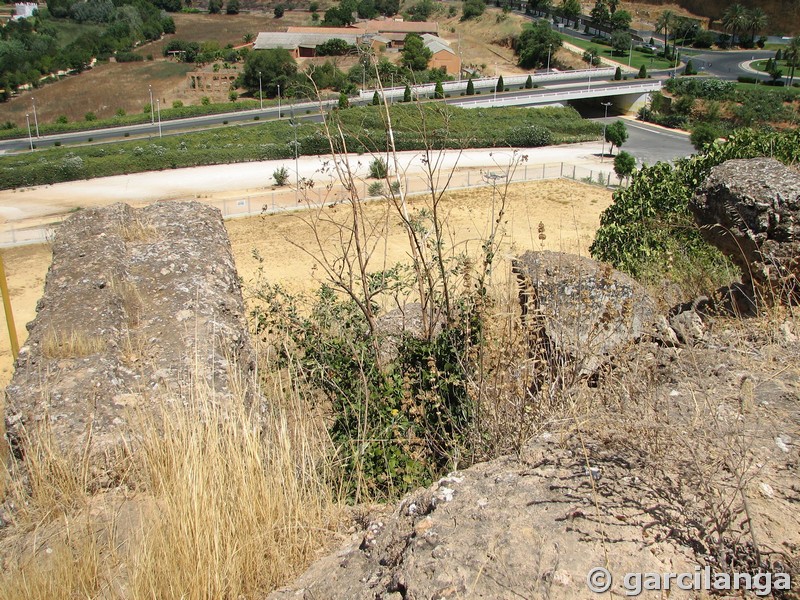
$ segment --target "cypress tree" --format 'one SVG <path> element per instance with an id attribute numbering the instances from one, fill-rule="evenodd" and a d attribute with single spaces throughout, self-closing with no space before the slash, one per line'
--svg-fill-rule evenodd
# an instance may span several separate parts
<path id="1" fill-rule="evenodd" d="M 372 101 L 372 105 L 377 106 L 381 104 L 380 97 L 377 91 L 377 89 L 374 93 Z"/>
<path id="2" fill-rule="evenodd" d="M 528 75 L 528 76 L 525 83 L 525 89 L 532 89 L 533 86 L 532 79 L 531 75 Z"/>
<path id="3" fill-rule="evenodd" d="M 616 81 L 620 81 L 622 79 L 622 75 L 621 68 L 618 66 L 616 69 L 614 76 L 614 80 Z"/>
<path id="4" fill-rule="evenodd" d="M 444 97 L 444 92 L 443 87 L 441 81 L 437 81 L 435 87 L 435 92 L 434 97 L 437 99 L 443 99 Z"/>
<path id="5" fill-rule="evenodd" d="M 647 77 L 647 72 L 646 67 L 643 63 L 636 78 L 642 79 L 646 79 Z"/>
<path id="6" fill-rule="evenodd" d="M 406 85 L 404 92 L 403 98 L 403 102 L 407 103 L 412 101 L 410 100 L 412 100 L 411 90 L 409 86 L 410 85 Z"/>
<path id="7" fill-rule="evenodd" d="M 503 92 L 505 89 L 504 83 L 502 74 L 500 75 L 497 82 L 496 89 L 497 92 Z"/>
<path id="8" fill-rule="evenodd" d="M 471 78 L 468 81 L 466 89 L 466 95 L 470 96 L 475 94 L 475 91 L 473 82 Z"/>

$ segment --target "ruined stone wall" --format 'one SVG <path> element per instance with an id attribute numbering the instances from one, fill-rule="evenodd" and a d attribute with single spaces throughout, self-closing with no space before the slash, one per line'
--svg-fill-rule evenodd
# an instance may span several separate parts
<path id="1" fill-rule="evenodd" d="M 162 202 L 139 210 L 123 204 L 77 212 L 60 226 L 53 244 L 53 258 L 35 320 L 28 325 L 30 335 L 20 354 L 14 376 L 6 391 L 6 423 L 9 442 L 18 455 L 24 452 L 25 434 L 38 432 L 46 424 L 61 449 L 83 449 L 91 431 L 91 452 L 101 451 L 119 442 L 134 413 L 154 414 L 158 407 L 171 402 L 189 403 L 213 391 L 215 402 L 253 402 L 254 358 L 245 320 L 242 295 L 227 234 L 219 210 L 197 203 Z"/>

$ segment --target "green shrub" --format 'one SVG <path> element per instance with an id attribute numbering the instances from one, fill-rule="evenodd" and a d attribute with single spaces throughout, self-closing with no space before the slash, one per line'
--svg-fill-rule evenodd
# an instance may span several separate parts
<path id="1" fill-rule="evenodd" d="M 679 159 L 675 167 L 665 163 L 642 167 L 633 177 L 629 188 L 615 191 L 613 204 L 602 213 L 600 226 L 590 250 L 593 257 L 610 263 L 617 268 L 636 276 L 667 271 L 677 253 L 681 255 L 683 268 L 714 271 L 727 269 L 727 261 L 701 238 L 688 209 L 688 202 L 697 187 L 706 177 L 712 167 L 729 159 L 771 156 L 786 163 L 796 163 L 800 158 L 800 130 L 777 133 L 740 130 L 729 137 L 726 143 L 707 146 L 703 153 L 686 159 Z"/>
<path id="2" fill-rule="evenodd" d="M 276 186 L 282 186 L 286 185 L 289 179 L 289 172 L 285 167 L 281 167 L 273 171 L 272 177 L 275 182 Z"/>
<path id="3" fill-rule="evenodd" d="M 386 160 L 380 157 L 376 157 L 376 158 L 372 160 L 369 166 L 369 177 L 373 179 L 385 179 L 388 174 L 388 166 Z"/>

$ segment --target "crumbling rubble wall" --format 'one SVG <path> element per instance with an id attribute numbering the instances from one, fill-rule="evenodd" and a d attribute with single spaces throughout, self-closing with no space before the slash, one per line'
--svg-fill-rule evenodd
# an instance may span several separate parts
<path id="1" fill-rule="evenodd" d="M 196 401 L 198 394 L 212 392 L 215 402 L 253 402 L 254 357 L 245 320 L 243 300 L 228 236 L 218 210 L 198 203 L 161 202 L 138 210 L 124 204 L 76 212 L 59 227 L 53 245 L 53 258 L 35 320 L 28 325 L 29 337 L 20 354 L 13 379 L 6 391 L 6 432 L 13 451 L 22 456 L 27 436 L 46 430 L 61 449 L 82 449 L 91 439 L 91 452 L 102 451 L 119 442 L 130 427 L 131 414 L 151 414 L 164 403 Z"/>

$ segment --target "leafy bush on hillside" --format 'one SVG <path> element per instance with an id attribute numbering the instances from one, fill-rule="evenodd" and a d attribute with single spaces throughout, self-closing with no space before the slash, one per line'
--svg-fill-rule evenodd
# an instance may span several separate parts
<path id="1" fill-rule="evenodd" d="M 731 135 L 726 143 L 709 145 L 703 153 L 678 161 L 675 167 L 662 163 L 644 167 L 633 176 L 630 186 L 614 192 L 614 203 L 601 215 L 601 226 L 590 249 L 593 256 L 635 276 L 642 276 L 653 270 L 667 268 L 678 259 L 712 269 L 723 266 L 725 261 L 718 251 L 702 240 L 688 209 L 688 202 L 695 190 L 704 180 L 712 167 L 730 159 L 770 156 L 788 164 L 800 161 L 800 129 L 781 133 L 743 130 Z"/>

